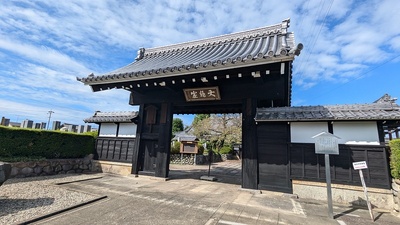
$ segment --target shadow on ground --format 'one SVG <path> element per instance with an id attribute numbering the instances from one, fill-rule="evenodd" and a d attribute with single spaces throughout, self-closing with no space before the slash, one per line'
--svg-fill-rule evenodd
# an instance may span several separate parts
<path id="1" fill-rule="evenodd" d="M 41 207 L 53 204 L 55 200 L 54 198 L 46 198 L 26 199 L 4 199 L 0 198 L 0 217 L 3 216 L 32 208 Z"/>
<path id="2" fill-rule="evenodd" d="M 170 180 L 187 179 L 200 179 L 201 176 L 214 176 L 217 180 L 213 182 L 225 183 L 230 184 L 241 185 L 241 168 L 233 168 L 229 165 L 225 166 L 221 163 L 211 164 L 210 172 L 208 165 L 201 165 L 189 166 L 185 165 L 183 166 L 175 164 L 170 168 L 169 177 Z"/>

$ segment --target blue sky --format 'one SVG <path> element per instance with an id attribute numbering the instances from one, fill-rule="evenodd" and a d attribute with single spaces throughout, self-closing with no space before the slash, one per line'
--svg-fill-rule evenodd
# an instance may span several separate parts
<path id="1" fill-rule="evenodd" d="M 137 50 L 141 47 L 149 48 L 189 41 L 276 24 L 287 18 L 291 18 L 290 31 L 295 33 L 296 43 L 304 43 L 304 48 L 300 56 L 295 59 L 293 66 L 293 82 L 292 105 L 320 105 L 370 103 L 387 93 L 394 97 L 400 97 L 400 77 L 397 73 L 400 69 L 400 17 L 396 16 L 400 7 L 400 0 L 373 1 L 331 0 L 298 0 L 294 1 L 284 0 L 261 1 L 257 0 L 235 1 L 182 1 L 177 0 L 131 1 L 98 0 L 94 1 L 80 0 L 58 1 L 44 0 L 26 1 L 0 0 L 0 97 L 0 115 L 15 121 L 21 121 L 28 118 L 38 122 L 48 122 L 48 111 L 54 111 L 51 119 L 70 123 L 83 124 L 83 119 L 92 116 L 95 110 L 105 111 L 119 111 L 138 110 L 128 104 L 129 92 L 122 90 L 113 90 L 93 93 L 90 88 L 77 81 L 75 77 L 85 77 L 91 73 L 99 74 L 111 71 L 126 65 L 134 60 Z M 190 124 L 190 116 L 180 116 L 186 125 Z"/>

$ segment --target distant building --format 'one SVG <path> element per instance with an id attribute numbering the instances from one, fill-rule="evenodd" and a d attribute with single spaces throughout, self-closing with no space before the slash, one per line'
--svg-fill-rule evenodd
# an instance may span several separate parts
<path id="1" fill-rule="evenodd" d="M 1 123 L 0 125 L 7 126 L 9 126 L 10 120 L 10 119 L 3 117 L 2 116 Z"/>
<path id="2" fill-rule="evenodd" d="M 78 125 L 77 127 L 77 131 L 75 132 L 80 133 L 90 132 L 91 130 L 91 126 L 89 125 Z"/>
<path id="3" fill-rule="evenodd" d="M 84 132 L 91 132 L 92 130 L 92 129 L 91 125 L 84 125 Z M 97 129 L 96 130 L 97 132 Z"/>
<path id="4" fill-rule="evenodd" d="M 9 127 L 21 127 L 21 123 L 15 122 L 10 122 L 8 126 Z"/>
<path id="5" fill-rule="evenodd" d="M 77 128 L 76 132 L 79 133 L 83 133 L 83 125 L 78 125 Z"/>
<path id="6" fill-rule="evenodd" d="M 42 123 L 35 123 L 35 127 L 33 128 L 38 129 L 46 129 L 46 123 L 44 122 L 40 122 Z"/>
<path id="7" fill-rule="evenodd" d="M 31 120 L 27 119 L 23 120 L 21 123 L 15 122 L 11 122 L 10 119 L 6 118 L 3 116 L 0 121 L 0 125 L 11 127 L 29 128 L 34 129 L 40 129 L 45 130 L 49 124 L 45 122 L 35 122 Z M 89 132 L 94 130 L 97 131 L 97 127 L 92 129 L 92 126 L 87 124 L 83 125 L 79 125 L 71 124 L 67 123 L 61 124 L 61 121 L 53 121 L 52 124 L 52 130 L 58 130 L 71 132 L 80 133 Z"/>
<path id="8" fill-rule="evenodd" d="M 68 125 L 67 126 L 67 131 L 70 132 L 76 132 L 77 130 L 77 125 L 70 124 Z"/>
<path id="9" fill-rule="evenodd" d="M 33 121 L 31 120 L 25 119 L 27 120 L 25 120 L 22 122 L 20 127 L 23 128 L 33 128 Z"/>
<path id="10" fill-rule="evenodd" d="M 52 130 L 60 130 L 61 126 L 61 121 L 53 121 L 52 128 Z"/>

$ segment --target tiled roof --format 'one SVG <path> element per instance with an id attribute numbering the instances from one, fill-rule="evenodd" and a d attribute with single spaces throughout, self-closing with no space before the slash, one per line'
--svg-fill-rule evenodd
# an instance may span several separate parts
<path id="1" fill-rule="evenodd" d="M 308 106 L 290 107 L 268 108 L 258 108 L 256 114 L 255 121 L 259 122 L 264 121 L 296 121 L 337 120 L 400 120 L 400 106 L 392 103 L 374 103 L 370 104 L 337 105 L 327 106 Z"/>
<path id="2" fill-rule="evenodd" d="M 184 141 L 188 142 L 193 141 L 199 140 L 194 136 L 181 136 L 176 139 L 181 142 Z"/>
<path id="3" fill-rule="evenodd" d="M 185 131 L 178 132 L 176 133 L 174 138 L 173 139 L 173 140 L 182 141 L 195 141 L 197 140 L 196 136 L 189 133 L 187 132 L 190 132 L 191 126 L 190 128 L 185 130 Z"/>
<path id="4" fill-rule="evenodd" d="M 103 112 L 97 111 L 92 117 L 84 119 L 85 124 L 86 123 L 96 123 L 115 122 L 133 122 L 132 120 L 138 116 L 138 112 L 136 111 L 116 112 Z"/>
<path id="5" fill-rule="evenodd" d="M 128 65 L 111 72 L 99 75 L 90 74 L 87 78 L 77 78 L 77 80 L 89 85 L 104 84 L 151 79 L 161 77 L 175 76 L 226 69 L 293 60 L 295 55 L 299 55 L 302 48 L 302 44 L 295 46 L 294 34 L 287 31 L 291 19 L 287 19 L 278 24 L 261 28 L 189 42 L 162 47 L 146 49 L 142 48 L 138 51 L 138 55 L 135 61 Z"/>

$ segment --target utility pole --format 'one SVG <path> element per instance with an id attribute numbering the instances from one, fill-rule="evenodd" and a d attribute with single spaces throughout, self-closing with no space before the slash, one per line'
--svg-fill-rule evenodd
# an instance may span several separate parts
<path id="1" fill-rule="evenodd" d="M 52 110 L 48 111 L 47 115 L 48 113 L 49 115 L 47 127 L 47 130 L 49 130 L 50 125 L 50 121 L 52 113 L 54 113 L 54 111 L 50 111 Z"/>

